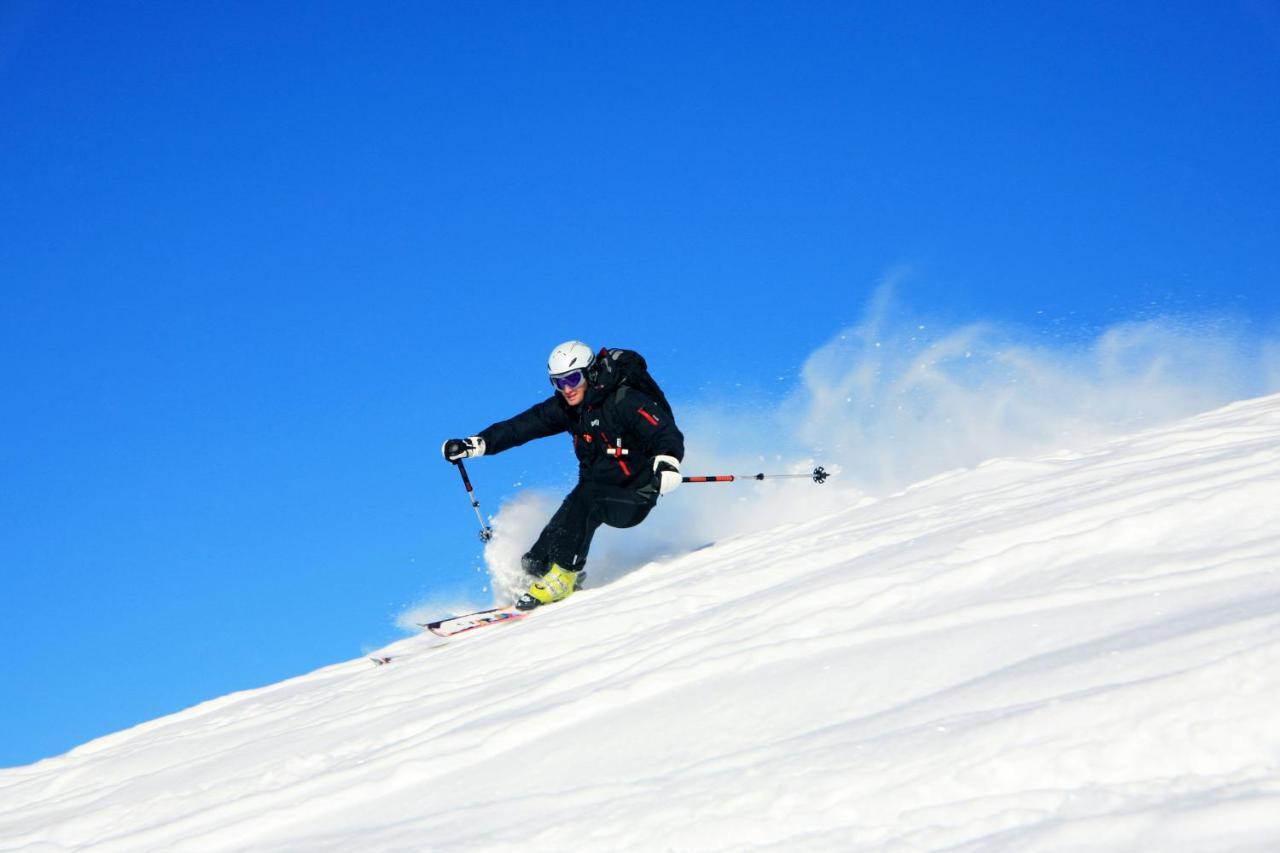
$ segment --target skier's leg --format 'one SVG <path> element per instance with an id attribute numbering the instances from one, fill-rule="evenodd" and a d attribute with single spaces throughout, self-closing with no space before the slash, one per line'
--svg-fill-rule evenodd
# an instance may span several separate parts
<path id="1" fill-rule="evenodd" d="M 640 524 L 647 516 L 656 504 L 654 498 L 636 491 L 613 486 L 602 486 L 594 493 L 593 498 L 603 523 L 616 528 L 629 528 Z"/>
<path id="2" fill-rule="evenodd" d="M 602 520 L 594 505 L 590 484 L 579 483 L 566 497 L 523 559 L 522 564 L 527 572 L 539 576 L 545 573 L 553 563 L 574 571 L 582 567 L 594 533 Z"/>
<path id="3" fill-rule="evenodd" d="M 521 559 L 521 565 L 524 572 L 533 577 L 541 577 L 550 568 L 550 562 L 546 555 L 545 547 L 540 547 L 541 541 L 541 536 L 539 540 Z"/>
<path id="4" fill-rule="evenodd" d="M 547 526 L 535 547 L 543 546 L 550 562 L 569 569 L 580 570 L 585 563 L 595 533 L 602 523 L 617 528 L 631 527 L 642 522 L 654 506 L 653 500 L 630 489 L 617 486 L 585 482 L 575 487 Z"/>
<path id="5" fill-rule="evenodd" d="M 656 503 L 653 496 L 617 486 L 580 482 L 567 496 L 522 561 L 525 570 L 538 578 L 516 604 L 523 609 L 561 600 L 578 588 L 585 577 L 584 566 L 595 532 L 602 523 L 619 528 L 628 528 L 643 522 Z"/>
<path id="6" fill-rule="evenodd" d="M 525 609 L 561 600 L 578 588 L 585 577 L 584 566 L 594 535 L 601 523 L 622 528 L 634 526 L 645 518 L 654 505 L 652 498 L 622 487 L 580 482 L 566 498 L 522 561 L 525 570 L 538 578 L 516 605 Z"/>
<path id="7" fill-rule="evenodd" d="M 598 514 L 593 509 L 588 488 L 580 482 L 568 495 L 521 561 L 525 571 L 536 577 L 526 593 L 517 601 L 516 606 L 521 609 L 528 609 L 567 598 L 577 587 L 585 574 L 582 567 L 591 538 L 601 522 Z"/>

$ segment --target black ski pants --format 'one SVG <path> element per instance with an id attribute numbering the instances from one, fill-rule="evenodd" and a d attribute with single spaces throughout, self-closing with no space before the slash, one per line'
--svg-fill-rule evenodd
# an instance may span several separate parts
<path id="1" fill-rule="evenodd" d="M 629 528 L 642 522 L 657 503 L 650 490 L 639 491 L 618 486 L 586 482 L 580 482 L 567 496 L 522 561 L 526 572 L 538 576 L 544 575 L 553 561 L 568 570 L 578 571 L 583 568 L 595 532 L 602 523 L 617 528 Z"/>

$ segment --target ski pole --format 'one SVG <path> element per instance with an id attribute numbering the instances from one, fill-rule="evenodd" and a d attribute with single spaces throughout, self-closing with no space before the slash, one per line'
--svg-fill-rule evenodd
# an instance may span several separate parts
<path id="1" fill-rule="evenodd" d="M 489 542 L 493 535 L 492 529 L 485 523 L 479 507 L 479 503 L 476 497 L 468 475 L 461 459 L 454 462 L 460 472 L 467 493 L 480 525 L 479 537 L 482 542 Z"/>
<path id="2" fill-rule="evenodd" d="M 758 480 L 788 478 L 810 478 L 814 483 L 823 484 L 830 475 L 823 467 L 819 466 L 810 473 L 804 474 L 768 474 L 760 473 L 752 475 L 728 475 L 688 476 L 682 477 L 682 482 L 690 483 L 734 482 L 740 480 Z"/>

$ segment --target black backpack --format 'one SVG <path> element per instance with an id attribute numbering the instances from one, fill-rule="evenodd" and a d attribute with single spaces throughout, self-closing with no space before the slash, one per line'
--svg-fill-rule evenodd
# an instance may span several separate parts
<path id="1" fill-rule="evenodd" d="M 603 348 L 597 355 L 594 367 L 598 372 L 599 381 L 608 385 L 615 376 L 619 387 L 629 387 L 640 391 L 653 399 L 662 407 L 669 418 L 674 419 L 671 407 L 661 389 L 648 371 L 647 364 L 642 355 L 632 350 Z"/>

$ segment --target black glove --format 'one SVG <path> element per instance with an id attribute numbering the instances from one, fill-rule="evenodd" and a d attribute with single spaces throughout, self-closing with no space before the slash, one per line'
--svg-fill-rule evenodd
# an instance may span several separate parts
<path id="1" fill-rule="evenodd" d="M 485 452 L 485 443 L 482 438 L 475 436 L 464 439 L 450 439 L 445 441 L 442 447 L 442 454 L 447 461 L 454 462 L 470 457 L 482 456 Z"/>

